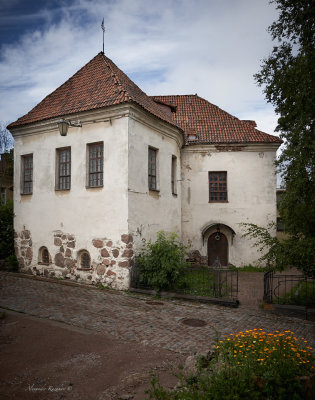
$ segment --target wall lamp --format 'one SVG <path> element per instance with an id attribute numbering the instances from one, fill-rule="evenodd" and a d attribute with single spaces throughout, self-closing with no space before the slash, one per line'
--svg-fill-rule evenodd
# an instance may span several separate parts
<path id="1" fill-rule="evenodd" d="M 62 119 L 57 122 L 57 123 L 59 130 L 61 136 L 66 136 L 68 131 L 68 127 L 70 126 L 75 127 L 82 127 L 82 125 L 80 121 L 78 120 L 77 122 L 65 120 L 66 119 Z"/>

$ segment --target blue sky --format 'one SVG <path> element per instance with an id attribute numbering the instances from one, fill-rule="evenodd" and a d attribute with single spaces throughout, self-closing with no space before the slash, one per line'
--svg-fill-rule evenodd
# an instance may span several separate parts
<path id="1" fill-rule="evenodd" d="M 27 112 L 102 50 L 102 40 L 101 21 L 104 16 L 106 29 L 105 38 L 105 54 L 110 58 L 149 95 L 184 94 L 198 94 L 239 118 L 256 120 L 259 129 L 272 134 L 277 120 L 272 107 L 266 103 L 261 89 L 255 83 L 253 74 L 259 71 L 261 60 L 271 52 L 273 44 L 266 28 L 277 18 L 276 9 L 265 0 L 36 0 L 0 0 L 0 121 L 11 122 Z"/>

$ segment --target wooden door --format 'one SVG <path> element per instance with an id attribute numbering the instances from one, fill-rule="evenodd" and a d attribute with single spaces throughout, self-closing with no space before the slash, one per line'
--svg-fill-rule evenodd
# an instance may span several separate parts
<path id="1" fill-rule="evenodd" d="M 225 235 L 219 232 L 216 232 L 209 236 L 208 241 L 208 265 L 211 266 L 218 264 L 218 262 L 223 266 L 227 266 L 228 262 L 228 243 L 227 239 Z"/>

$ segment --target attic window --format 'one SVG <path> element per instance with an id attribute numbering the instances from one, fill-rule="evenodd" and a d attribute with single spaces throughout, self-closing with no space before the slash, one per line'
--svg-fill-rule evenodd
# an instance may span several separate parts
<path id="1" fill-rule="evenodd" d="M 197 140 L 198 136 L 197 138 L 197 133 L 195 129 L 190 129 L 188 132 L 188 141 L 192 141 Z"/>

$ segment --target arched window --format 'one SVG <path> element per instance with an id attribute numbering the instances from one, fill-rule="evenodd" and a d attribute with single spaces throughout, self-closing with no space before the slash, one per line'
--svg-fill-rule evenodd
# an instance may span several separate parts
<path id="1" fill-rule="evenodd" d="M 50 256 L 47 248 L 45 247 L 41 247 L 39 251 L 39 263 L 47 265 L 51 264 L 50 263 Z"/>
<path id="2" fill-rule="evenodd" d="M 91 260 L 89 253 L 85 250 L 84 250 L 80 252 L 79 257 L 79 264 L 81 269 L 88 269 L 90 268 Z"/>

